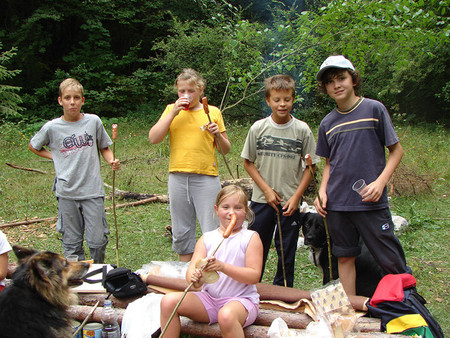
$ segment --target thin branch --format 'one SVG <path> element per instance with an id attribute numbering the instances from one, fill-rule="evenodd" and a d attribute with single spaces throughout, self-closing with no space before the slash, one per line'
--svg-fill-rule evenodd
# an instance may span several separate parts
<path id="1" fill-rule="evenodd" d="M 155 195 L 153 197 L 134 202 L 120 204 L 115 207 L 120 208 L 131 206 L 137 206 L 153 202 L 168 203 L 168 195 Z M 0 224 L 0 229 L 10 227 L 23 225 L 27 225 L 37 223 L 42 223 L 53 222 L 57 220 L 57 217 L 51 217 L 49 218 L 31 219 L 22 221 Z M 104 209 L 109 211 L 113 207 L 108 207 Z"/>
<path id="2" fill-rule="evenodd" d="M 270 69 L 282 62 L 289 57 L 298 53 L 303 50 L 324 44 L 334 37 L 342 34 L 344 31 L 337 31 L 328 37 L 323 40 L 313 44 L 306 46 L 306 39 L 304 39 L 305 42 L 300 44 L 296 49 L 284 55 L 277 60 L 271 63 L 259 71 L 256 75 L 249 79 L 247 84 L 244 89 L 242 96 L 239 100 L 234 103 L 223 108 L 222 112 L 232 108 L 241 103 L 245 100 L 263 91 L 264 87 L 259 88 L 257 91 L 247 95 L 247 92 L 250 87 L 256 80 L 258 78 Z M 309 36 L 316 29 L 320 22 L 313 26 L 306 35 Z M 228 83 L 227 86 L 226 92 L 228 89 Z"/>
<path id="3" fill-rule="evenodd" d="M 27 171 L 36 172 L 42 174 L 49 174 L 49 172 L 43 171 L 37 169 L 29 168 L 22 167 L 14 165 L 8 162 L 5 162 L 5 164 L 15 169 L 23 170 Z"/>

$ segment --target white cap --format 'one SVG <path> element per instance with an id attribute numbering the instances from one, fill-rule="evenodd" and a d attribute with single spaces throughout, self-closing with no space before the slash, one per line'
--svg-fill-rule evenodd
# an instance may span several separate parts
<path id="1" fill-rule="evenodd" d="M 348 59 L 341 55 L 332 55 L 334 56 L 329 56 L 322 64 L 316 76 L 316 81 L 321 81 L 322 76 L 325 71 L 330 68 L 335 68 L 350 69 L 354 71 L 355 69 L 351 62 Z"/>

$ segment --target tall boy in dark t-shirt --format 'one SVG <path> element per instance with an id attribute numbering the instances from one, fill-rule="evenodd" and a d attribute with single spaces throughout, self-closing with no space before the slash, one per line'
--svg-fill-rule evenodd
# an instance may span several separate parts
<path id="1" fill-rule="evenodd" d="M 327 219 L 328 226 L 333 245 L 333 254 L 338 257 L 338 264 L 340 280 L 347 294 L 356 295 L 355 282 L 356 277 L 355 258 L 360 252 L 358 241 L 360 235 L 371 253 L 386 273 L 409 273 L 402 247 L 395 233 L 387 198 L 386 185 L 402 158 L 403 151 L 395 132 L 389 114 L 382 103 L 359 96 L 360 78 L 351 62 L 341 55 L 328 57 L 321 66 L 316 78 L 322 91 L 336 101 L 337 107 L 326 116 L 320 124 L 316 154 L 326 158 L 322 181 L 319 189 L 322 205 L 317 198 L 314 203 L 318 212 Z M 363 179 L 368 183 L 361 196 L 352 189 L 352 184 L 359 179 Z M 385 157 L 385 146 L 389 151 L 387 163 Z"/>

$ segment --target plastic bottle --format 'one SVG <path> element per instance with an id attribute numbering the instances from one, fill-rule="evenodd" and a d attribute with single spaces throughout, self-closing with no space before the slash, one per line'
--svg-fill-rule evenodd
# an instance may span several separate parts
<path id="1" fill-rule="evenodd" d="M 117 317 L 114 308 L 113 308 L 111 300 L 105 300 L 104 302 L 101 319 L 103 324 L 103 327 L 101 333 L 101 338 L 120 338 L 121 336 L 120 331 L 120 327 L 117 321 Z"/>

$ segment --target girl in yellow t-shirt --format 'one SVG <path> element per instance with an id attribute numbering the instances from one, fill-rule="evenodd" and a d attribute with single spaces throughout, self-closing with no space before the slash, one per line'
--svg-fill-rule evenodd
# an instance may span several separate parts
<path id="1" fill-rule="evenodd" d="M 169 193 L 173 240 L 172 248 L 180 257 L 180 261 L 190 261 L 193 253 L 196 241 L 196 218 L 199 221 L 202 233 L 216 229 L 219 225 L 216 219 L 212 218 L 214 211 L 214 200 L 221 188 L 218 172 L 218 164 L 214 149 L 222 149 L 225 154 L 229 152 L 230 146 L 221 112 L 217 107 L 209 106 L 210 123 L 200 101 L 204 92 L 205 82 L 199 73 L 192 69 L 185 69 L 176 77 L 175 86 L 179 97 L 174 103 L 167 106 L 158 122 L 149 130 L 149 139 L 152 144 L 156 144 L 162 141 L 169 132 L 170 151 L 168 189 Z M 216 139 L 221 145 L 216 144 Z"/>

